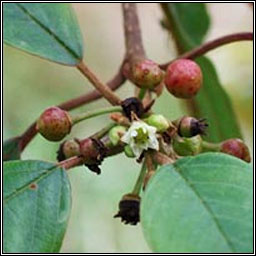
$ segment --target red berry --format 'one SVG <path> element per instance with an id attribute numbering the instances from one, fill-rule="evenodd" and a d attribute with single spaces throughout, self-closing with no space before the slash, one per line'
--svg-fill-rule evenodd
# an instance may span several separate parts
<path id="1" fill-rule="evenodd" d="M 144 59 L 135 63 L 132 67 L 131 74 L 131 80 L 139 87 L 147 89 L 153 89 L 158 85 L 160 84 L 163 79 L 164 75 L 164 73 L 160 68 L 157 63 L 153 61 L 148 59 Z"/>
<path id="2" fill-rule="evenodd" d="M 221 147 L 220 151 L 224 153 L 232 155 L 243 160 L 247 162 L 250 162 L 251 160 L 249 150 L 248 148 L 242 140 L 238 139 L 230 139 L 221 143 Z"/>
<path id="3" fill-rule="evenodd" d="M 180 59 L 173 62 L 168 66 L 165 79 L 165 84 L 168 91 L 176 97 L 181 98 L 191 98 L 197 94 L 201 86 L 202 82 L 202 73 L 200 67 L 193 61 L 186 59 Z"/>
<path id="4" fill-rule="evenodd" d="M 72 126 L 72 122 L 71 118 L 67 112 L 57 107 L 49 107 L 43 112 L 37 121 L 36 128 L 40 134 L 48 140 L 51 141 L 59 141 L 63 139 L 68 133 L 69 135 Z"/>

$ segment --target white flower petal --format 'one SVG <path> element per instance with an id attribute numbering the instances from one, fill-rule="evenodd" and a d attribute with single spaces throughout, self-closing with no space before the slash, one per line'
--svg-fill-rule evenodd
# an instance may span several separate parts
<path id="1" fill-rule="evenodd" d="M 131 136 L 129 132 L 127 132 L 121 137 L 121 141 L 127 144 L 129 144 L 131 139 Z"/>
<path id="2" fill-rule="evenodd" d="M 131 146 L 132 149 L 134 154 L 135 154 L 135 156 L 139 157 L 143 151 L 144 149 L 140 147 L 136 146 L 133 147 Z"/>
<path id="3" fill-rule="evenodd" d="M 140 156 L 143 151 L 143 150 L 147 150 L 149 148 L 157 150 L 159 149 L 159 144 L 157 139 L 156 134 L 157 129 L 155 127 L 147 125 L 145 122 L 141 121 L 134 121 L 128 130 L 123 136 L 121 139 L 124 143 L 129 144 L 133 152 L 137 157 Z M 147 134 L 148 135 L 148 139 L 142 143 L 142 141 L 136 143 L 135 139 L 138 134 L 138 129 L 142 129 L 143 133 Z"/>
<path id="4" fill-rule="evenodd" d="M 135 130 L 134 130 L 130 131 L 131 138 L 132 137 L 136 137 L 138 134 L 139 133 Z"/>
<path id="5" fill-rule="evenodd" d="M 157 139 L 153 140 L 150 142 L 149 148 L 157 150 L 159 150 L 159 143 Z"/>

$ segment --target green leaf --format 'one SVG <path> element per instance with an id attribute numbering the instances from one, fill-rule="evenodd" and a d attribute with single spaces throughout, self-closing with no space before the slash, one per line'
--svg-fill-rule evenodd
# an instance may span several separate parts
<path id="1" fill-rule="evenodd" d="M 154 252 L 191 253 L 230 253 L 234 252 L 238 253 L 251 253 L 253 250 L 253 173 L 249 164 L 231 156 L 219 153 L 207 153 L 192 157 L 188 157 L 178 160 L 174 165 L 167 165 L 161 168 L 150 181 L 142 199 L 141 212 L 141 222 L 146 239 Z"/>
<path id="2" fill-rule="evenodd" d="M 70 65 L 76 65 L 81 61 L 83 54 L 82 40 L 79 27 L 74 13 L 69 4 L 63 3 L 3 3 L 4 17 L 4 41 L 5 43 L 46 59 L 63 64 Z"/>
<path id="3" fill-rule="evenodd" d="M 192 111 L 192 114 L 199 118 L 200 117 L 205 117 L 209 125 L 206 138 L 210 141 L 217 142 L 225 140 L 231 138 L 242 138 L 240 131 L 237 121 L 236 116 L 233 110 L 231 102 L 228 95 L 223 88 L 219 80 L 214 66 L 208 58 L 204 57 L 200 57 L 195 61 L 199 64 L 204 75 L 204 79 L 203 86 L 200 90 L 198 94 L 188 105 Z"/>
<path id="4" fill-rule="evenodd" d="M 69 181 L 65 170 L 51 163 L 40 161 L 25 160 L 27 161 L 9 161 L 4 163 L 4 230 L 4 251 L 7 253 L 35 253 L 58 252 L 61 246 L 62 240 L 66 229 L 71 207 L 71 194 Z"/>
<path id="5" fill-rule="evenodd" d="M 7 140 L 3 143 L 3 161 L 16 160 L 20 159 L 21 152 L 19 147 L 20 137 L 14 137 Z"/>
<path id="6" fill-rule="evenodd" d="M 178 44 L 184 51 L 201 44 L 206 34 L 210 25 L 210 19 L 207 12 L 206 7 L 204 3 L 171 3 L 167 4 L 161 4 L 165 12 L 173 30 L 172 31 L 176 38 Z"/>
<path id="7" fill-rule="evenodd" d="M 219 80 L 214 66 L 208 58 L 204 57 L 199 57 L 197 61 L 201 68 L 203 73 L 203 85 L 198 95 L 188 102 L 189 112 L 194 116 L 200 118 L 204 117 L 208 120 L 210 124 L 206 138 L 210 141 L 217 142 L 235 137 L 240 138 L 242 137 L 240 131 L 232 106 L 228 96 L 222 86 Z M 181 54 L 201 44 L 210 24 L 209 18 L 204 3 L 170 3 L 161 5 L 171 26 L 171 31 L 174 37 L 180 54 Z"/>

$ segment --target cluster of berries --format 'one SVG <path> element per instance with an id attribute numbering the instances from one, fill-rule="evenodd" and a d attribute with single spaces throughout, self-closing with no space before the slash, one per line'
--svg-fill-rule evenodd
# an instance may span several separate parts
<path id="1" fill-rule="evenodd" d="M 123 119 L 127 119 L 124 125 L 118 121 L 113 128 L 109 130 L 106 136 L 108 140 L 97 139 L 90 137 L 82 140 L 74 139 L 62 142 L 58 152 L 58 160 L 61 161 L 74 156 L 79 156 L 83 157 L 84 163 L 89 169 L 99 174 L 100 172 L 99 166 L 103 160 L 108 154 L 109 147 L 116 147 L 122 151 L 129 157 L 135 157 L 141 160 L 145 151 L 151 150 L 158 151 L 176 160 L 181 157 L 195 155 L 207 151 L 214 151 L 226 153 L 232 155 L 245 161 L 250 163 L 250 156 L 248 148 L 240 139 L 230 139 L 213 145 L 210 149 L 206 147 L 207 143 L 202 138 L 208 125 L 204 119 L 197 119 L 193 117 L 185 116 L 177 120 L 170 121 L 160 114 L 153 114 L 143 106 L 142 102 L 136 97 L 125 99 L 122 103 L 123 114 L 121 114 Z M 169 64 L 165 74 L 156 63 L 150 60 L 139 61 L 130 68 L 125 74 L 135 85 L 143 89 L 156 92 L 158 96 L 164 85 L 170 93 L 176 97 L 186 99 L 194 97 L 199 91 L 202 85 L 203 79 L 202 73 L 200 68 L 194 61 L 186 59 L 179 59 Z M 69 134 L 73 125 L 72 119 L 69 113 L 57 107 L 50 107 L 44 111 L 37 121 L 37 130 L 42 136 L 51 141 L 61 141 L 65 136 Z M 114 217 L 120 217 L 123 222 L 135 225 L 139 220 L 139 206 L 140 199 L 139 195 L 127 194 L 121 200 L 119 206 L 119 212 Z M 147 182 L 149 177 L 153 176 L 153 172 L 149 171 L 145 178 L 144 186 Z"/>

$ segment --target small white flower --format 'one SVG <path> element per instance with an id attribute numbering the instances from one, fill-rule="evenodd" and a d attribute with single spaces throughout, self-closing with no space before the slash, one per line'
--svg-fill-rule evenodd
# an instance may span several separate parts
<path id="1" fill-rule="evenodd" d="M 124 143 L 129 144 L 133 152 L 137 157 L 140 156 L 143 151 L 143 150 L 152 149 L 158 150 L 159 148 L 159 144 L 157 139 L 156 134 L 157 129 L 155 127 L 147 125 L 145 122 L 141 121 L 134 121 L 128 130 L 123 136 L 121 139 Z"/>

